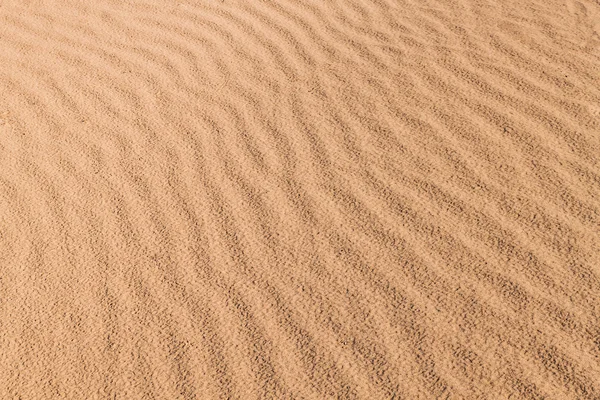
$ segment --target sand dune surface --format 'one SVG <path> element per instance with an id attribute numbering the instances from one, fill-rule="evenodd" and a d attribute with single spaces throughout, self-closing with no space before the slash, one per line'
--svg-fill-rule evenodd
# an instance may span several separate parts
<path id="1" fill-rule="evenodd" d="M 0 2 L 0 399 L 600 399 L 600 4 L 599 0 L 7 0 Z"/>

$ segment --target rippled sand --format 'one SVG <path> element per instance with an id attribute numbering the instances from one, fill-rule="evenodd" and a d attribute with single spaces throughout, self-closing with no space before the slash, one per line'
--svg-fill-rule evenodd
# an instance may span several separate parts
<path id="1" fill-rule="evenodd" d="M 596 0 L 95 0 L 9 0 L 0 2 L 0 399 L 600 399 L 600 3 Z"/>

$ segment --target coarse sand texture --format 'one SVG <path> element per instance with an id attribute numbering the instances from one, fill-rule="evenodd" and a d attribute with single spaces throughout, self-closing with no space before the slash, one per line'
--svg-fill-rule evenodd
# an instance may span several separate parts
<path id="1" fill-rule="evenodd" d="M 600 400 L 600 0 L 0 0 L 0 400 L 190 400 L 305 400 L 502 400 L 507 399 Z"/>

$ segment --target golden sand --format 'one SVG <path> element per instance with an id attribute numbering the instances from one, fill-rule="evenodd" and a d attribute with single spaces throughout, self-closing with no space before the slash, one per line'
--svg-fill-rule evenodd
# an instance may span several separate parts
<path id="1" fill-rule="evenodd" d="M 600 1 L 594 0 L 4 0 L 0 2 L 0 399 L 600 399 Z"/>

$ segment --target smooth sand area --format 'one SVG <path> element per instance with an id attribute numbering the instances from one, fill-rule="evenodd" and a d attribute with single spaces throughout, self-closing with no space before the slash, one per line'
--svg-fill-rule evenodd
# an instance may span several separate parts
<path id="1" fill-rule="evenodd" d="M 407 399 L 600 399 L 600 0 L 1 0 L 0 5 L 0 399 L 125 399 Z"/>

